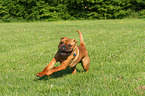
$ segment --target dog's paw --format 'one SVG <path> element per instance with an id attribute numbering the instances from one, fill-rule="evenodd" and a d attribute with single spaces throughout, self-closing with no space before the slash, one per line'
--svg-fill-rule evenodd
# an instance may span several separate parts
<path id="1" fill-rule="evenodd" d="M 39 73 L 37 73 L 36 76 L 41 77 L 45 75 L 41 72 Z"/>

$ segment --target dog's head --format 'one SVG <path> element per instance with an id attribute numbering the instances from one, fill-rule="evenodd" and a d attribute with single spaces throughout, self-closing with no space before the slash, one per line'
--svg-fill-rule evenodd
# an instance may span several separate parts
<path id="1" fill-rule="evenodd" d="M 72 50 L 75 50 L 77 41 L 74 39 L 70 39 L 66 37 L 62 37 L 60 41 L 58 46 L 59 50 L 59 54 L 62 56 L 66 57 L 70 55 L 72 55 L 70 54 L 74 51 Z"/>

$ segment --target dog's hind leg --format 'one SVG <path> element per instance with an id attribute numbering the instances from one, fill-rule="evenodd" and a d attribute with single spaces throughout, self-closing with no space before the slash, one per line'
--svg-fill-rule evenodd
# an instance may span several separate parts
<path id="1" fill-rule="evenodd" d="M 72 73 L 72 74 L 76 73 L 76 66 L 75 66 L 71 68 L 73 72 Z"/>
<path id="2" fill-rule="evenodd" d="M 81 64 L 83 68 L 86 72 L 88 72 L 90 61 L 90 60 L 89 56 L 85 56 L 82 60 L 82 63 Z"/>

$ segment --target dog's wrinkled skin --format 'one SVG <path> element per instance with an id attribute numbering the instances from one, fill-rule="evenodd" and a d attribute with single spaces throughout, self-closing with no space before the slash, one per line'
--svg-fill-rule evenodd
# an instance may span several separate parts
<path id="1" fill-rule="evenodd" d="M 55 72 L 66 69 L 66 67 L 70 66 L 73 71 L 72 74 L 75 73 L 76 73 L 76 66 L 78 62 L 79 64 L 79 61 L 82 65 L 83 69 L 87 72 L 89 68 L 90 59 L 88 55 L 88 53 L 85 46 L 81 32 L 77 30 L 78 34 L 79 32 L 80 42 L 80 46 L 76 47 L 78 46 L 75 44 L 78 42 L 74 39 L 70 39 L 66 37 L 61 38 L 61 40 L 58 46 L 58 50 L 54 57 L 44 69 L 42 72 L 35 74 L 40 77 L 41 77 L 45 75 L 50 75 Z M 60 62 L 61 65 L 56 67 L 53 67 L 56 62 Z"/>

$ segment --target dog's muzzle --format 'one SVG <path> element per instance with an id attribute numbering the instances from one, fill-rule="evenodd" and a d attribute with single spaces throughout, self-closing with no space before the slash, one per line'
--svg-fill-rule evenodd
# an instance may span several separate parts
<path id="1" fill-rule="evenodd" d="M 72 51 L 68 52 L 63 51 L 59 50 L 59 54 L 62 56 L 66 56 L 64 57 L 71 55 Z"/>
<path id="2" fill-rule="evenodd" d="M 67 47 L 64 45 L 59 49 L 59 53 L 60 55 L 65 57 L 71 55 L 72 51 L 73 51 L 73 49 L 70 51 L 68 51 Z"/>

